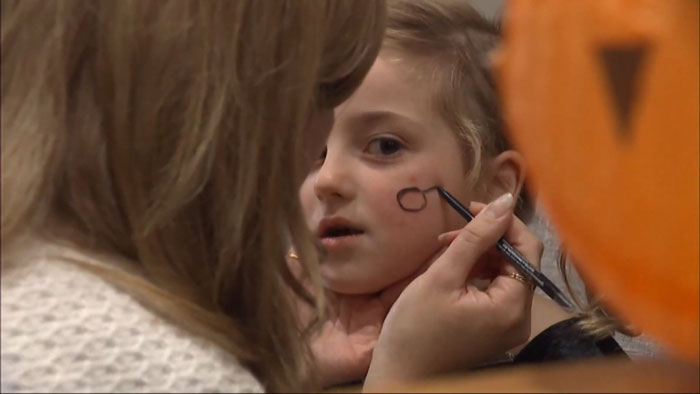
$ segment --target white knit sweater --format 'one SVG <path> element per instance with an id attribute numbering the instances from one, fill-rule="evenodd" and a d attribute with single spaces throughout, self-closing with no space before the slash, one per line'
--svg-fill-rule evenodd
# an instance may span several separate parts
<path id="1" fill-rule="evenodd" d="M 67 392 L 262 392 L 263 388 L 253 375 L 233 357 L 205 339 L 194 336 L 150 311 L 130 296 L 90 273 L 71 264 L 49 260 L 45 255 L 40 254 L 11 269 L 3 270 L 1 277 L 1 331 L 2 391 Z"/>

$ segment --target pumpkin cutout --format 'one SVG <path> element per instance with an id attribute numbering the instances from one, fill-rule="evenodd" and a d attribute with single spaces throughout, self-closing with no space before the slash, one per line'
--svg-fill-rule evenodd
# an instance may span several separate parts
<path id="1" fill-rule="evenodd" d="M 526 157 L 530 166 L 529 183 L 542 201 L 576 265 L 593 290 L 603 295 L 607 304 L 617 314 L 692 362 L 698 363 L 699 333 L 699 229 L 699 147 L 698 90 L 699 4 L 696 0 L 607 1 L 513 0 L 508 3 L 504 21 L 504 44 L 494 61 L 513 143 Z"/>

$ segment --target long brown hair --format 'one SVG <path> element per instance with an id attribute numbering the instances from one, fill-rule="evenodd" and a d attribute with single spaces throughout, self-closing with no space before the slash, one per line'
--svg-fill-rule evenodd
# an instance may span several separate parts
<path id="1" fill-rule="evenodd" d="M 247 364 L 270 391 L 304 389 L 303 375 L 308 371 L 308 351 L 296 327 L 282 284 L 291 280 L 284 258 L 290 236 L 309 276 L 318 282 L 315 253 L 307 233 L 296 196 L 307 122 L 316 110 L 336 106 L 355 89 L 376 57 L 384 27 L 384 2 L 372 0 L 296 1 L 188 1 L 146 0 L 82 1 L 2 0 L 2 233 L 3 269 L 11 265 L 10 252 L 18 249 L 22 239 L 41 237 L 64 241 L 101 257 L 105 265 L 83 265 L 125 289 L 157 311 L 226 348 Z M 116 261 L 125 261 L 129 271 L 117 269 Z"/>

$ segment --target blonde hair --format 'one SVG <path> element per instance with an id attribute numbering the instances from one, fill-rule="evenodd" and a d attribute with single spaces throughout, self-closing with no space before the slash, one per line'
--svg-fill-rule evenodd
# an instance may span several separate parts
<path id="1" fill-rule="evenodd" d="M 497 89 L 489 68 L 489 57 L 500 41 L 500 26 L 486 19 L 465 0 L 388 0 L 387 27 L 383 47 L 406 55 L 417 64 L 422 76 L 431 78 L 433 101 L 436 111 L 456 135 L 464 154 L 463 158 L 469 182 L 477 188 L 483 172 L 484 160 L 509 149 L 505 134 L 505 126 L 502 119 Z M 523 191 L 516 212 L 522 218 L 527 219 L 532 213 L 532 207 L 527 200 L 527 192 Z"/>
<path id="2" fill-rule="evenodd" d="M 558 267 L 564 281 L 566 287 L 574 302 L 580 311 L 578 314 L 579 320 L 576 324 L 580 331 L 596 340 L 599 340 L 612 335 L 617 331 L 629 336 L 635 336 L 639 335 L 633 327 L 624 325 L 619 319 L 614 316 L 610 315 L 604 307 L 602 298 L 591 291 L 588 287 L 585 282 L 582 281 L 585 300 L 582 300 L 577 297 L 571 282 L 569 272 L 572 267 L 569 263 L 566 252 L 562 249 L 559 254 L 557 262 Z"/>
<path id="3" fill-rule="evenodd" d="M 284 283 L 310 300 L 289 272 L 284 257 L 290 236 L 308 275 L 318 284 L 315 251 L 303 219 L 295 191 L 302 172 L 300 161 L 308 119 L 320 108 L 333 108 L 357 87 L 377 55 L 384 26 L 384 2 L 372 0 L 294 1 L 188 1 L 144 0 L 82 1 L 2 0 L 2 233 L 3 269 L 8 266 L 10 253 L 25 238 L 48 237 L 70 243 L 99 255 L 109 266 L 84 265 L 133 294 L 155 310 L 221 345 L 248 365 L 269 390 L 302 390 L 309 370 L 308 349 L 295 326 Z M 127 261 L 130 271 L 115 269 L 119 261 Z"/>
<path id="4" fill-rule="evenodd" d="M 432 79 L 434 104 L 436 110 L 456 134 L 468 160 L 466 167 L 470 169 L 470 177 L 479 177 L 483 157 L 499 153 L 508 147 L 502 135 L 503 127 L 495 88 L 488 69 L 488 52 L 495 47 L 499 40 L 498 26 L 487 21 L 465 1 L 425 0 L 389 0 L 388 6 L 387 29 L 385 35 L 384 47 L 402 52 L 420 60 L 421 71 Z"/>

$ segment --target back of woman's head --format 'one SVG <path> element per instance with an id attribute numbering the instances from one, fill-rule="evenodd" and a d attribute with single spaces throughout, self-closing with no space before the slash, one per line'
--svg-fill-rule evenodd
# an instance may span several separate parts
<path id="1" fill-rule="evenodd" d="M 40 235 L 68 240 L 74 244 L 132 262 L 155 287 L 136 285 L 139 279 L 110 270 L 101 273 L 142 298 L 158 297 L 151 305 L 218 342 L 247 362 L 270 389 L 294 389 L 303 365 L 302 346 L 282 290 L 283 280 L 290 278 L 283 258 L 290 234 L 312 277 L 316 277 L 313 251 L 308 240 L 296 196 L 307 121 L 319 109 L 336 105 L 356 88 L 376 56 L 383 31 L 383 1 L 169 1 L 165 0 L 65 1 L 2 1 L 2 243 L 4 256 L 24 237 Z"/>

